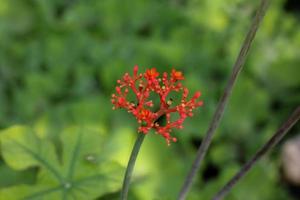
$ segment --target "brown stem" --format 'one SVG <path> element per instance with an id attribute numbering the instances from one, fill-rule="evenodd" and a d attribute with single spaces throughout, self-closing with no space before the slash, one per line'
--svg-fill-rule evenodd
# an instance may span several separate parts
<path id="1" fill-rule="evenodd" d="M 257 163 L 259 159 L 263 156 L 272 148 L 285 136 L 292 126 L 296 124 L 300 117 L 300 107 L 299 105 L 289 118 L 277 131 L 269 140 L 265 145 L 260 148 L 257 152 L 241 169 L 231 180 L 227 182 L 227 183 L 213 198 L 213 200 L 220 200 L 224 198 L 236 184 L 239 180 L 244 177 L 251 168 Z"/>
<path id="2" fill-rule="evenodd" d="M 262 0 L 257 11 L 254 19 L 249 30 L 243 43 L 239 54 L 233 67 L 231 75 L 225 89 L 224 93 L 219 102 L 216 110 L 205 137 L 197 152 L 196 158 L 187 176 L 179 194 L 178 200 L 184 200 L 193 183 L 193 179 L 200 167 L 202 161 L 205 156 L 211 142 L 216 129 L 218 126 L 223 115 L 225 107 L 228 101 L 229 95 L 230 97 L 235 82 L 245 62 L 248 53 L 259 26 L 266 12 L 270 0 Z"/>

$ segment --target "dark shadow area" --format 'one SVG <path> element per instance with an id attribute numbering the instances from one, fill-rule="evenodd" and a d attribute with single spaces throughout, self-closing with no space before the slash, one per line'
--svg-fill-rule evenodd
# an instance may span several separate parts
<path id="1" fill-rule="evenodd" d="M 284 5 L 284 9 L 288 12 L 293 12 L 297 14 L 300 14 L 300 1 L 298 0 L 287 0 Z"/>

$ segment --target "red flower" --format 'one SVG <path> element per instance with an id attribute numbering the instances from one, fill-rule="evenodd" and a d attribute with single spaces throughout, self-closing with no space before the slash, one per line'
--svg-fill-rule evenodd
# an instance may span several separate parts
<path id="1" fill-rule="evenodd" d="M 183 80 L 184 78 L 183 73 L 181 71 L 177 71 L 174 69 L 172 69 L 172 78 L 175 80 Z"/>
<path id="2" fill-rule="evenodd" d="M 171 136 L 172 128 L 182 129 L 184 120 L 188 117 L 193 116 L 193 110 L 198 107 L 203 105 L 203 101 L 198 100 L 201 95 L 201 92 L 196 92 L 190 100 L 187 99 L 189 91 L 179 81 L 184 79 L 182 72 L 172 69 L 170 79 L 165 71 L 160 79 L 159 74 L 156 70 L 156 68 L 146 70 L 146 73 L 142 73 L 138 74 L 138 66 L 135 66 L 133 72 L 133 76 L 130 76 L 127 72 L 122 79 L 117 81 L 118 85 L 116 88 L 116 94 L 112 94 L 112 98 L 111 101 L 114 105 L 113 109 L 120 108 L 124 108 L 134 115 L 140 125 L 138 131 L 147 134 L 151 128 L 154 130 L 165 138 L 169 145 L 170 141 L 177 142 L 176 138 Z M 182 98 L 179 105 L 172 105 L 172 100 L 166 98 L 171 91 L 182 92 Z M 153 103 L 149 97 L 151 92 L 157 93 L 159 95 L 160 101 L 159 109 L 156 111 L 152 111 Z M 127 95 L 131 89 L 135 95 L 136 103 L 127 99 Z M 171 122 L 171 114 L 177 112 L 179 115 L 179 119 Z M 164 125 L 159 124 L 159 118 L 166 115 L 166 124 Z"/>
<path id="3" fill-rule="evenodd" d="M 156 70 L 156 68 L 154 68 L 146 70 L 146 72 L 145 77 L 149 79 L 154 79 L 159 76 L 159 74 Z"/>
<path id="4" fill-rule="evenodd" d="M 140 109 L 139 116 L 138 118 L 142 120 L 146 120 L 151 117 L 150 114 L 151 116 L 151 111 L 150 111 L 146 109 L 142 109 L 141 111 Z"/>

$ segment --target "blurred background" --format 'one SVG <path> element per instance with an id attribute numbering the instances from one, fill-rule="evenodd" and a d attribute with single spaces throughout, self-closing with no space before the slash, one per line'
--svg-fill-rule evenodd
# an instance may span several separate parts
<path id="1" fill-rule="evenodd" d="M 217 105 L 259 1 L 243 0 L 128 0 L 124 1 L 112 0 L 0 0 L 0 183 L 0 200 L 13 200 L 26 197 L 32 199 L 118 199 L 123 175 L 130 152 L 137 134 L 136 120 L 124 110 L 111 111 L 110 97 L 119 78 L 126 72 L 132 73 L 134 64 L 140 65 L 140 72 L 154 66 L 161 72 L 175 68 L 184 72 L 185 76 L 184 84 L 193 92 L 201 90 L 204 106 L 198 109 L 194 117 L 186 120 L 183 130 L 173 132 L 179 141 L 168 147 L 164 139 L 152 132 L 147 135 L 138 159 L 129 198 L 133 200 L 175 199 L 186 174 L 190 167 Z M 220 126 L 190 193 L 188 199 L 209 199 L 254 153 L 277 129 L 300 102 L 300 2 L 296 0 L 273 0 L 252 47 L 244 68 L 236 84 Z M 298 123 L 276 148 L 256 165 L 253 169 L 233 190 L 226 199 L 231 200 L 285 200 L 300 199 L 300 189 L 299 164 L 300 152 L 286 145 L 298 143 L 300 127 Z"/>

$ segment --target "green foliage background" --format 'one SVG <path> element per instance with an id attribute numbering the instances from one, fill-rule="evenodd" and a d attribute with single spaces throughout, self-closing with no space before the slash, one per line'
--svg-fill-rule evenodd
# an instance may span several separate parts
<path id="1" fill-rule="evenodd" d="M 199 109 L 193 118 L 186 120 L 184 130 L 174 131 L 179 141 L 168 148 L 163 138 L 151 133 L 147 136 L 138 160 L 129 199 L 137 200 L 160 199 L 175 199 L 185 175 L 189 169 L 198 147 L 211 119 L 242 42 L 259 1 L 241 0 L 125 0 L 85 0 L 0 0 L 0 129 L 0 158 L 0 200 L 14 200 L 41 191 L 56 188 L 55 192 L 39 194 L 31 199 L 114 199 L 118 197 L 125 166 L 137 133 L 135 120 L 124 111 L 111 111 L 110 98 L 117 79 L 126 72 L 131 72 L 134 65 L 139 64 L 141 72 L 150 67 L 155 67 L 160 71 L 170 71 L 173 67 L 184 72 L 186 79 L 184 83 L 192 91 L 201 90 L 205 106 Z M 188 199 L 209 199 L 272 134 L 300 101 L 300 70 L 300 34 L 299 13 L 284 11 L 285 0 L 274 0 L 258 33 L 248 59 L 234 89 L 220 127 Z M 294 198 L 280 175 L 280 145 L 275 151 L 261 161 L 231 193 L 227 199 L 232 200 L 285 200 Z M 67 167 L 75 149 L 75 177 L 69 179 Z M 45 165 L 45 161 L 58 170 L 63 180 L 55 180 Z M 96 179 L 83 186 L 75 187 L 79 179 L 97 175 Z M 299 132 L 299 125 L 290 131 L 289 137 Z M 74 146 L 77 137 L 85 152 Z M 71 181 L 71 193 L 64 181 Z M 74 134 L 70 134 L 70 129 L 75 129 Z M 40 147 L 50 146 L 44 151 Z M 42 156 L 42 160 L 35 156 Z M 95 143 L 94 138 L 100 141 Z"/>

